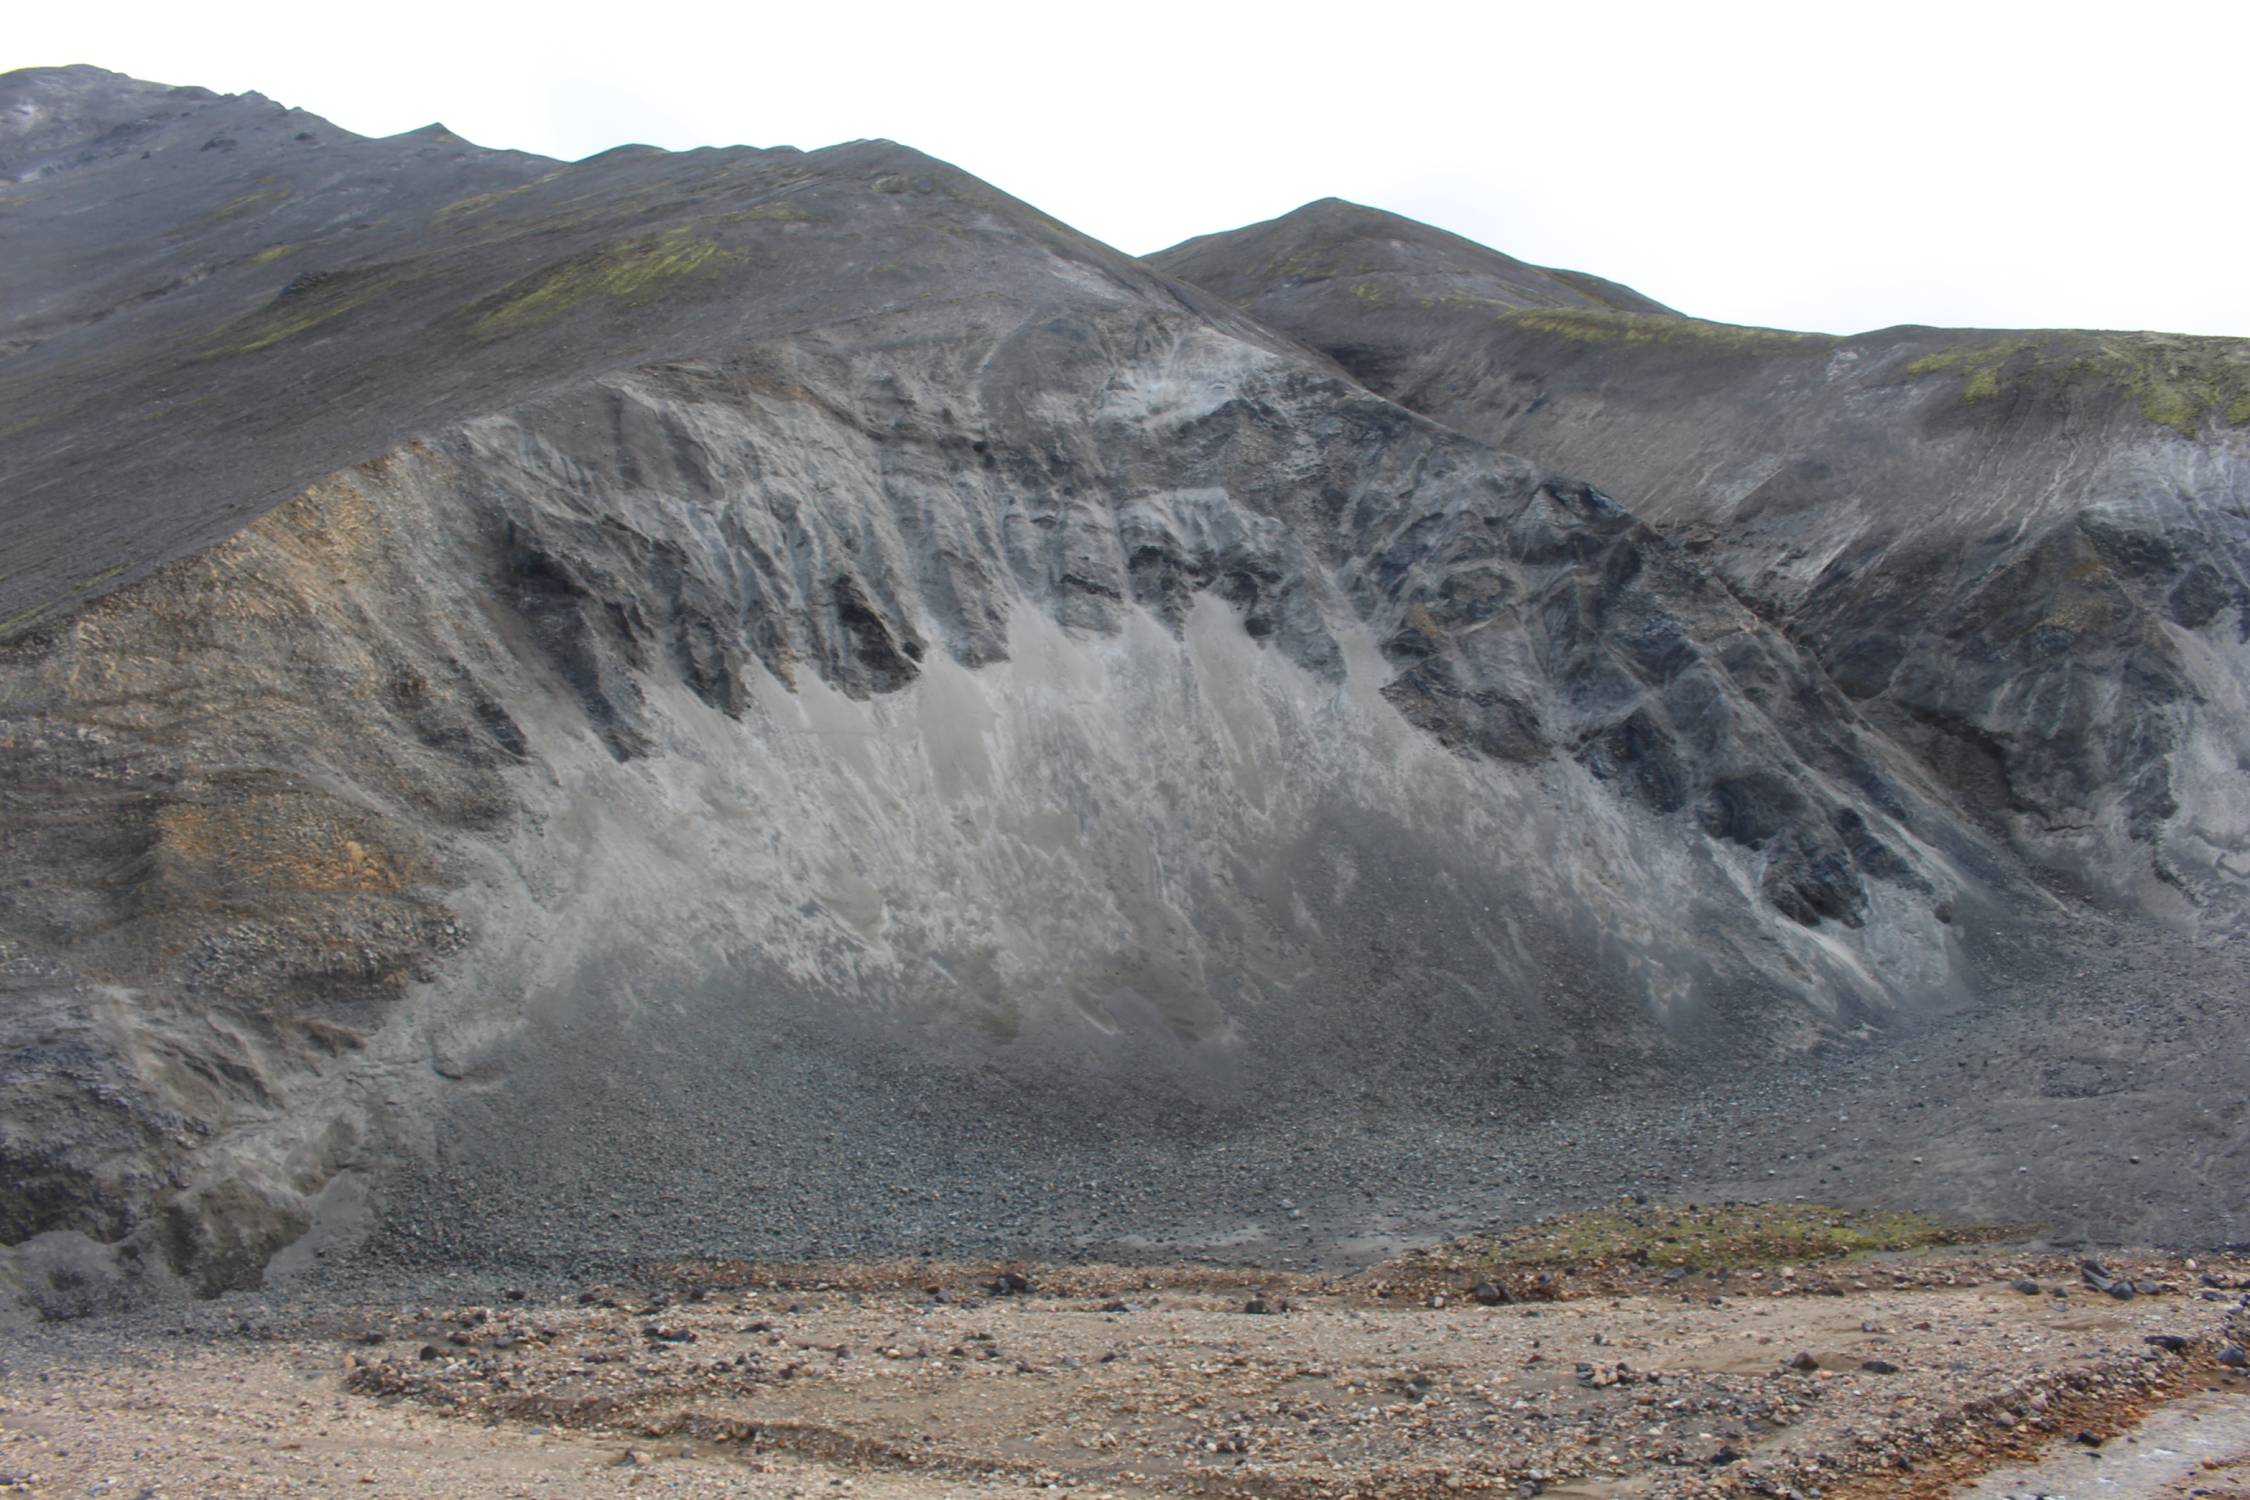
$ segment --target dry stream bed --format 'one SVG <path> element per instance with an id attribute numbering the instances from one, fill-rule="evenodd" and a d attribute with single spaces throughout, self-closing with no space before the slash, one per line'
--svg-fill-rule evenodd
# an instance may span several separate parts
<path id="1" fill-rule="evenodd" d="M 2250 1496 L 2250 1374 L 2237 1361 L 2250 1329 L 2250 1260 L 2118 1255 L 2090 1275 L 2074 1255 L 1960 1244 L 1797 1263 L 1718 1234 L 1667 1239 L 1665 1254 L 1551 1228 L 1507 1242 L 1463 1241 L 1330 1280 L 1201 1267 L 689 1264 L 653 1268 L 638 1282 L 470 1305 L 302 1307 L 230 1333 L 98 1334 L 0 1374 L 0 1493 L 134 1497 L 240 1494 L 925 1496 L 1067 1490 L 1093 1495 L 1393 1495 Z"/>

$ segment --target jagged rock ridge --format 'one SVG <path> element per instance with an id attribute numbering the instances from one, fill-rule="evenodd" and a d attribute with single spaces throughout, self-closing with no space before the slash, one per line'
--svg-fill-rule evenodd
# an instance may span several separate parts
<path id="1" fill-rule="evenodd" d="M 2237 924 L 2250 821 L 2239 770 L 2250 733 L 2244 674 L 2250 610 L 2250 341 L 2137 334 L 1892 329 L 1846 339 L 1701 323 L 1612 294 L 1574 300 L 1512 260 L 1376 211 L 1330 201 L 1263 225 L 1189 242 L 1151 259 L 1341 362 L 1370 388 L 1459 430 L 1603 485 L 1689 550 L 1747 605 L 1802 645 L 1870 721 L 1939 776 L 1964 816 L 1987 818 L 2050 878 L 2193 924 Z"/>

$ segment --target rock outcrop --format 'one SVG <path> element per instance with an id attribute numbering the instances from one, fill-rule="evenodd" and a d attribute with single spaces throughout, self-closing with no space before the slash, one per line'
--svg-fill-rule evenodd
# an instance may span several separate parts
<path id="1" fill-rule="evenodd" d="M 905 147 L 612 153 L 570 166 L 475 148 L 439 128 L 366 142 L 294 110 L 70 69 L 2 78 L 8 575 L 0 581 L 0 1236 L 18 1289 L 56 1306 L 136 1288 L 254 1285 L 272 1261 L 368 1231 L 433 1255 L 513 1238 L 554 1263 L 737 1244 L 740 1205 L 895 1151 L 1059 1151 L 1435 1107 L 1495 1120 L 1702 1070 L 1756 1068 L 1819 1039 L 1970 1002 L 1989 943 L 2054 919 L 2018 854 L 2148 900 L 2130 855 L 2209 911 L 2235 899 L 2242 483 L 2233 428 L 2192 437 L 2115 411 L 2070 462 L 2147 474 L 2146 506 L 2069 506 L 1989 454 L 1978 520 L 1930 524 L 1972 481 L 1884 513 L 1865 487 L 1971 462 L 1999 408 L 1960 399 L 1984 356 L 1907 376 L 1907 352 L 1768 350 L 1608 336 L 1694 325 L 1597 279 L 1470 264 L 1570 323 L 1506 338 L 1698 366 L 1658 377 L 1647 411 L 1686 389 L 1855 436 L 1831 457 L 1846 525 L 1746 448 L 1725 461 L 1769 476 L 1725 513 L 1595 419 L 1633 375 L 1625 362 L 1508 366 L 1517 344 L 1480 345 L 1443 401 L 1436 311 L 1393 327 L 1374 297 L 1342 341 L 1295 284 L 1288 317 L 1210 269 L 1223 243 L 1142 266 Z M 815 1250 L 820 1223 L 771 1210 L 757 1242 Z M 1513 424 L 1500 394 L 1529 379 L 1550 426 Z M 944 1226 L 901 1209 L 876 1238 L 909 1246 Z M 1710 417 L 1677 472 L 1721 462 Z"/>
<path id="2" fill-rule="evenodd" d="M 1575 274 L 1544 272 L 1380 212 L 1331 201 L 1151 258 L 1340 362 L 1373 391 L 1502 448 L 1579 475 L 1621 497 L 1812 657 L 1869 722 L 1928 767 L 1964 817 L 1984 819 L 2059 887 L 2128 903 L 2189 928 L 2238 928 L 2250 858 L 2250 805 L 2239 770 L 2250 733 L 2243 647 L 2250 628 L 2250 341 L 2146 334 L 1893 329 L 1843 339 L 1698 322 Z"/>

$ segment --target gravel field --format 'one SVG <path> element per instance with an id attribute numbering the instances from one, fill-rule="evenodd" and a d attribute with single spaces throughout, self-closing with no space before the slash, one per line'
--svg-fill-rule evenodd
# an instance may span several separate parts
<path id="1" fill-rule="evenodd" d="M 711 1045 L 640 1053 L 630 1035 L 587 1057 L 609 1079 L 519 1096 L 570 1099 L 568 1115 L 497 1090 L 438 1177 L 425 1173 L 390 1190 L 391 1212 L 363 1246 L 349 1220 L 326 1250 L 317 1234 L 289 1262 L 341 1297 L 455 1273 L 478 1285 L 610 1276 L 662 1255 L 766 1259 L 928 1257 L 1238 1263 L 1341 1273 L 1410 1246 L 1641 1194 L 1664 1201 L 1790 1200 L 1925 1211 L 1963 1222 L 2036 1223 L 2059 1248 L 2158 1245 L 2189 1251 L 2250 1242 L 2239 1184 L 2250 1171 L 2250 1051 L 2239 1043 L 2244 957 L 2240 944 L 2187 944 L 2087 909 L 2069 933 L 2018 934 L 1992 961 L 1985 1000 L 1948 1015 L 1835 1037 L 1800 1056 L 1720 1076 L 1654 1071 L 1583 1091 L 1526 1056 L 1520 1089 L 1471 1096 L 1399 1065 L 1346 1091 L 1311 1057 L 1280 1052 L 1262 1060 L 1268 1085 L 1298 1093 L 1284 1110 L 1137 1115 L 1073 1109 L 1062 1088 L 1040 1094 L 1019 1078 L 938 1091 L 921 1083 L 911 1047 L 847 1072 L 815 1047 L 743 1088 L 721 1028 L 685 1028 Z M 723 1154 L 684 1145 L 732 1142 Z"/>
<path id="2" fill-rule="evenodd" d="M 2137 1295 L 2103 1294 L 2076 1260 L 2047 1253 L 1943 1251 L 1800 1266 L 1660 1271 L 1623 1261 L 1482 1273 L 1443 1247 L 1336 1280 L 1204 1267 L 680 1265 L 554 1301 L 312 1308 L 233 1298 L 181 1326 L 127 1318 L 43 1331 L 0 1381 L 0 1470 L 17 1493 L 48 1495 L 946 1495 L 1070 1489 L 1105 1495 L 1409 1496 L 1419 1494 L 1948 1496 L 1995 1466 L 2038 1460 L 2136 1478 L 2101 1494 L 2226 1494 L 2222 1489 L 2167 1489 L 2181 1465 L 2137 1464 L 2133 1426 L 2152 1405 L 2192 1396 L 2170 1423 L 2210 1423 L 2192 1472 L 2219 1476 L 2250 1453 L 2241 1342 L 2250 1332 L 2250 1263 L 2117 1257 L 2101 1269 Z"/>

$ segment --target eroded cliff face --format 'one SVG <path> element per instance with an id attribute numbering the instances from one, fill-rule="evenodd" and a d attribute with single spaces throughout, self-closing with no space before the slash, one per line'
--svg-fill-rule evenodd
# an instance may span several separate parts
<path id="1" fill-rule="evenodd" d="M 617 375 L 448 430 L 323 482 L 230 540 L 7 650 L 9 865 L 42 874 L 10 895 L 12 1111 L 13 1240 L 82 1234 L 209 1287 L 238 1284 L 306 1226 L 328 1181 L 445 1143 L 497 1175 L 582 1170 L 568 1144 L 464 1145 L 444 1124 L 452 1095 L 505 1090 L 666 996 L 731 991 L 748 1012 L 834 1027 L 842 1056 L 913 1037 L 933 1069 L 1116 1098 L 1119 1117 L 1322 1108 L 1339 1058 L 1378 1073 L 1403 1049 L 1434 1088 L 1541 1057 L 1524 1094 L 1605 1070 L 1782 1050 L 1826 1024 L 1935 1001 L 1962 982 L 1944 916 L 1977 853 L 1794 651 L 1607 499 L 1430 426 L 1312 366 L 1126 301 L 943 338 L 885 326 Z M 1665 741 L 1646 728 L 1653 701 L 1687 731 Z"/>
<path id="2" fill-rule="evenodd" d="M 1372 389 L 1458 429 L 1600 484 L 1673 539 L 1750 608 L 1801 645 L 1868 719 L 1933 770 L 1966 816 L 1985 818 L 2063 889 L 2099 892 L 2190 927 L 2238 928 L 2250 848 L 2242 764 L 2250 587 L 2250 344 L 2236 340 L 2121 334 L 1890 330 L 1845 339 L 1700 323 L 1487 253 L 1378 212 L 1332 202 L 1151 258 L 1341 362 Z"/>
<path id="3" fill-rule="evenodd" d="M 1668 1080 L 1740 1079 L 1815 1042 L 1974 1003 L 1995 947 L 2055 917 L 2016 856 L 2028 808 L 2076 808 L 2085 852 L 2231 837 L 2228 601 L 2224 550 L 2181 540 L 2161 559 L 2097 534 L 2041 564 L 2071 664 L 2014 673 L 1953 615 L 1885 604 L 1902 647 L 1951 629 L 1948 652 L 1898 661 L 1876 689 L 1820 617 L 1822 559 L 1787 609 L 1718 533 L 1651 526 L 1635 500 L 1411 410 L 1286 335 L 913 153 L 877 142 L 820 152 L 618 153 L 564 169 L 430 135 L 362 143 L 261 101 L 163 95 L 144 157 L 102 144 L 143 94 L 70 70 L 1 82 L 41 99 L 30 219 L 50 253 L 100 203 L 159 204 L 217 269 L 157 300 L 113 300 L 144 268 L 131 256 L 39 301 L 4 378 L 27 396 L 23 562 L 0 650 L 0 1257 L 21 1296 L 65 1312 L 137 1290 L 235 1288 L 368 1232 L 426 1258 L 490 1248 L 560 1266 L 682 1252 L 902 1250 L 975 1238 L 916 1168 L 943 1157 L 980 1182 L 1265 1134 L 1512 1127 Z M 1986 702 L 2080 736 L 2035 777 L 2029 738 L 2001 739 L 1988 773 L 1901 683 Z M 1507 263 L 1507 294 L 1619 305 L 1623 288 Z M 261 164 L 289 191 L 218 216 L 194 208 Z M 125 409 L 140 424 L 106 467 L 97 441 Z M 2159 651 L 2142 618 L 2160 585 L 2172 614 Z M 191 459 L 157 489 L 167 444 Z"/>

